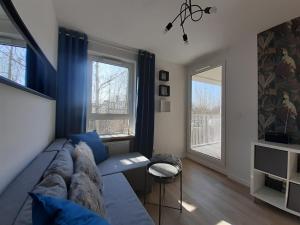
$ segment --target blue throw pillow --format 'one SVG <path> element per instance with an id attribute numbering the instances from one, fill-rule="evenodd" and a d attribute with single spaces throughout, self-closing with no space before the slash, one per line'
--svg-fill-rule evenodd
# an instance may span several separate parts
<path id="1" fill-rule="evenodd" d="M 98 164 L 103 161 L 107 159 L 109 155 L 107 149 L 103 143 L 102 143 L 100 138 L 96 131 L 92 131 L 94 132 L 90 132 L 79 134 L 74 134 L 69 136 L 69 137 L 71 140 L 73 145 L 75 145 L 79 143 L 81 141 L 86 142 L 87 145 L 92 149 L 94 156 L 96 164 Z"/>
<path id="2" fill-rule="evenodd" d="M 107 221 L 95 213 L 87 209 L 68 200 L 62 199 L 46 196 L 39 194 L 29 193 L 33 200 L 32 205 L 32 224 L 35 225 L 110 225 Z"/>

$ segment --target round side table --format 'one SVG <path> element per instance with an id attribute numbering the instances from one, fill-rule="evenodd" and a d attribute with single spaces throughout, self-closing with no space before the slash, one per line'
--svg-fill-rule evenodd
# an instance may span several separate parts
<path id="1" fill-rule="evenodd" d="M 167 162 L 151 162 L 147 167 L 147 174 L 154 178 L 155 182 L 159 183 L 159 204 L 158 202 L 159 210 L 159 225 L 161 224 L 161 211 L 162 207 L 168 207 L 166 208 L 176 209 L 182 212 L 182 171 L 181 167 Z M 165 205 L 162 204 L 162 185 L 164 185 L 170 183 L 174 182 L 176 177 L 180 176 L 180 201 L 179 208 Z M 145 196 L 144 201 L 146 204 L 146 194 L 147 180 L 147 176 L 145 179 Z"/>

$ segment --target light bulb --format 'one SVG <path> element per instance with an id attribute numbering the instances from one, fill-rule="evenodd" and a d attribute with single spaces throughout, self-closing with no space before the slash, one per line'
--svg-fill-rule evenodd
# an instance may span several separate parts
<path id="1" fill-rule="evenodd" d="M 173 23 L 168 23 L 167 26 L 166 26 L 164 31 L 167 32 L 171 29 L 173 25 L 171 24 Z"/>
<path id="2" fill-rule="evenodd" d="M 183 36 L 183 40 L 185 44 L 189 44 L 188 39 L 187 33 L 186 35 L 184 32 Z"/>
<path id="3" fill-rule="evenodd" d="M 212 14 L 217 13 L 217 8 L 215 7 L 208 7 L 204 9 L 204 12 L 207 14 Z"/>
<path id="4" fill-rule="evenodd" d="M 210 14 L 214 14 L 217 13 L 217 7 L 213 6 L 215 7 L 211 7 L 210 12 Z"/>

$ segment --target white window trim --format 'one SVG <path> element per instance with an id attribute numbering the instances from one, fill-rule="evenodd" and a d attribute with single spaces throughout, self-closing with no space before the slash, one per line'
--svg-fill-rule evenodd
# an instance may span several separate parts
<path id="1" fill-rule="evenodd" d="M 127 135 L 134 135 L 135 129 L 136 101 L 136 82 L 135 63 L 126 61 L 118 58 L 90 53 L 88 59 L 88 92 L 87 123 L 89 119 L 93 118 L 95 120 L 110 120 L 125 119 L 129 119 L 129 123 L 130 133 Z M 102 63 L 118 66 L 126 67 L 129 71 L 128 90 L 128 114 L 103 114 L 91 113 L 91 92 L 90 88 L 92 87 L 92 62 L 95 61 Z M 115 135 L 113 134 L 103 134 L 106 135 Z"/>

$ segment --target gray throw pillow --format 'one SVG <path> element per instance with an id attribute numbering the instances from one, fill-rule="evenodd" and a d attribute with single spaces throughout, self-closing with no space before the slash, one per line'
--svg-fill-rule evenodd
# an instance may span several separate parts
<path id="1" fill-rule="evenodd" d="M 68 141 L 64 144 L 63 149 L 68 150 L 71 154 L 72 156 L 74 151 L 74 146 Z"/>
<path id="2" fill-rule="evenodd" d="M 32 191 L 33 193 L 37 193 L 53 197 L 67 199 L 67 188 L 66 184 L 64 180 L 60 175 L 56 174 L 50 174 L 47 176 L 37 185 L 35 187 Z M 31 197 L 28 196 L 16 219 L 14 223 L 14 225 L 32 225 L 32 201 Z"/>
<path id="3" fill-rule="evenodd" d="M 59 174 L 65 181 L 67 185 L 70 183 L 70 180 L 74 170 L 73 167 L 73 161 L 71 155 L 69 151 L 65 149 L 61 149 L 63 150 L 59 151 L 56 157 L 45 172 L 44 177 L 48 176 L 50 174 Z"/>
<path id="4" fill-rule="evenodd" d="M 75 173 L 81 173 L 79 172 L 85 173 L 101 192 L 102 192 L 103 188 L 102 179 L 101 181 L 101 176 L 95 163 L 90 159 L 86 153 L 82 151 L 83 150 L 78 147 L 76 147 L 74 151 L 75 155 L 74 162 L 74 167 Z"/>
<path id="5" fill-rule="evenodd" d="M 101 216 L 105 218 L 106 217 L 106 213 L 105 211 L 103 198 L 95 184 L 93 183 L 85 173 L 75 173 L 72 177 L 70 186 L 69 195 L 69 199 L 80 205 L 81 205 L 97 213 Z"/>
<path id="6" fill-rule="evenodd" d="M 48 196 L 60 198 L 67 199 L 68 194 L 67 192 L 67 188 L 66 184 L 64 180 L 60 175 L 56 174 L 50 174 L 44 178 L 33 190 L 32 192 L 38 194 L 46 195 Z"/>
<path id="7" fill-rule="evenodd" d="M 94 156 L 92 151 L 90 147 L 84 142 L 79 142 L 78 146 L 77 144 L 74 152 L 76 156 L 77 152 L 78 153 L 84 154 L 96 165 Z"/>

